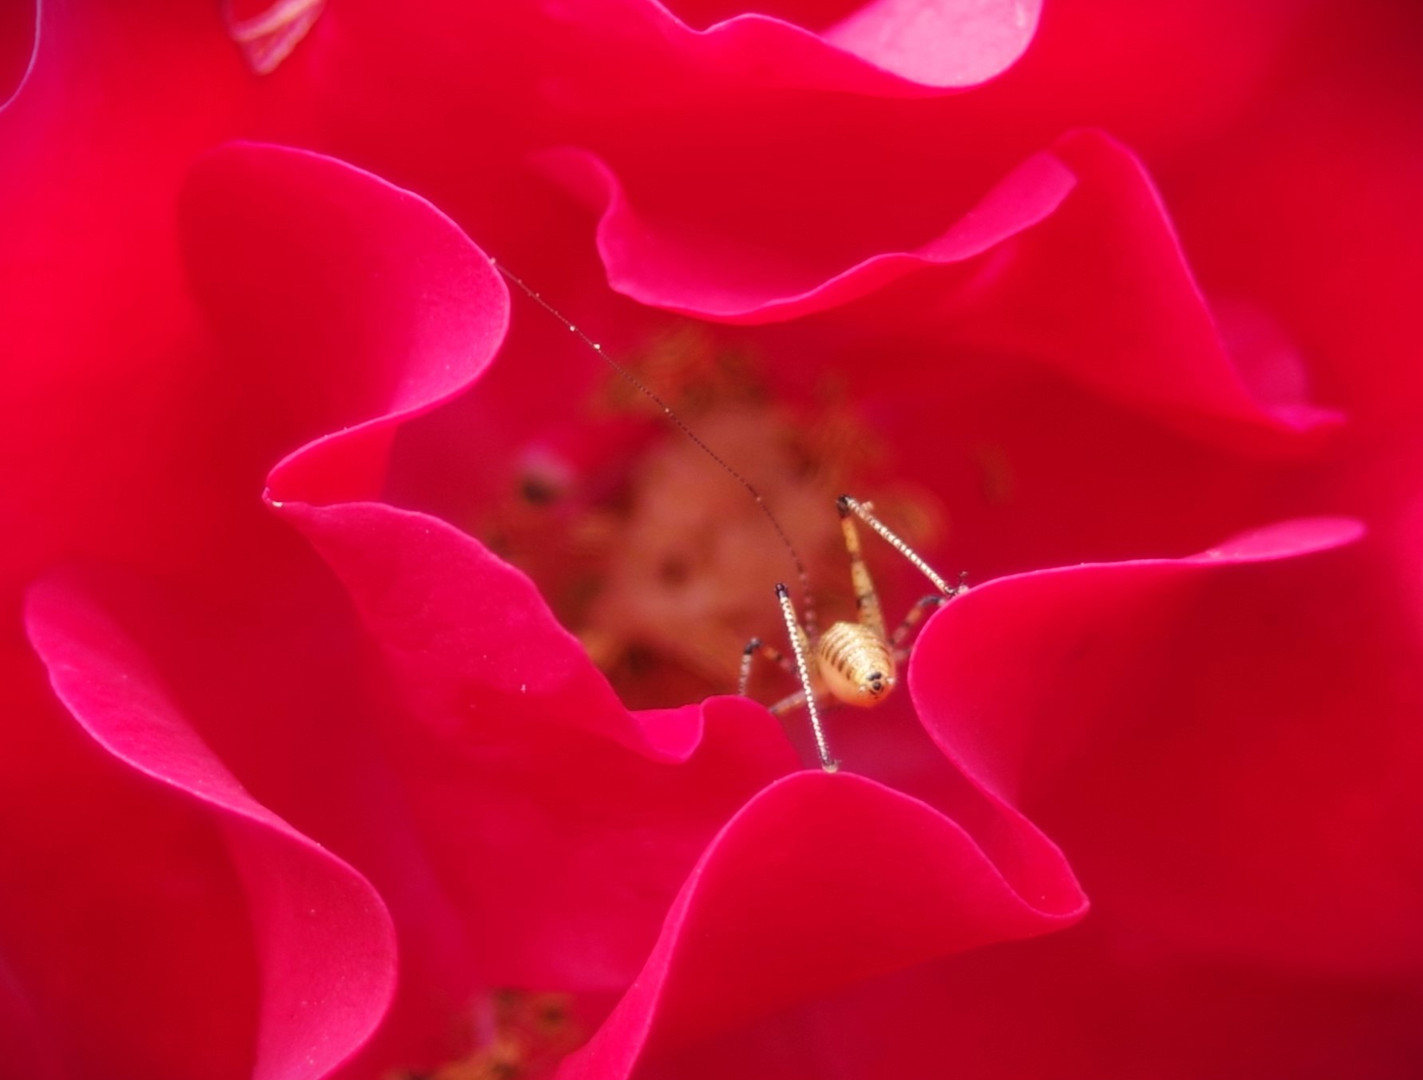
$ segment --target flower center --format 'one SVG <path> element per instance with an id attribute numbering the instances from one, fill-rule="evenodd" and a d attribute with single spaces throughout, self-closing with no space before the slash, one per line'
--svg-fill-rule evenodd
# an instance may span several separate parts
<path id="1" fill-rule="evenodd" d="M 789 584 L 804 619 L 804 603 L 793 559 L 746 487 L 654 409 L 634 388 L 613 377 L 594 401 L 578 453 L 541 444 L 524 447 L 509 493 L 481 530 L 493 549 L 534 577 L 558 617 L 582 642 L 631 707 L 668 706 L 734 690 L 743 649 L 752 635 L 779 642 L 785 637 L 773 591 L 777 581 Z M 875 480 L 886 454 L 843 396 L 828 391 L 814 401 L 786 402 L 775 400 L 749 357 L 718 346 L 706 329 L 693 326 L 663 337 L 651 349 L 620 360 L 670 404 L 683 423 L 761 493 L 797 550 L 817 591 L 820 625 L 853 615 L 849 604 L 847 559 L 834 506 L 838 494 L 875 484 L 875 501 L 908 523 L 907 532 L 920 542 L 934 529 L 932 502 Z M 776 672 L 774 697 L 792 690 Z"/>
<path id="2" fill-rule="evenodd" d="M 585 1041 L 587 1033 L 574 1017 L 573 1001 L 567 994 L 499 990 L 478 999 L 474 1012 L 473 1051 L 429 1070 L 396 1070 L 387 1080 L 540 1080 L 553 1074 L 561 1060 Z"/>

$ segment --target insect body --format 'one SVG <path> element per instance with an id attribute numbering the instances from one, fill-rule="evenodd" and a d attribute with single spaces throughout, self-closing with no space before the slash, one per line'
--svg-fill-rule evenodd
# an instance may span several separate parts
<path id="1" fill-rule="evenodd" d="M 831 702 L 869 708 L 884 701 L 896 685 L 898 664 L 907 658 L 906 639 L 924 615 L 967 588 L 961 583 L 952 587 L 873 514 L 871 505 L 842 494 L 837 503 L 850 564 L 858 612 L 857 622 L 838 621 L 816 637 L 798 620 L 788 588 L 782 582 L 775 587 L 792 648 L 793 664 L 777 651 L 756 638 L 749 642 L 743 655 L 739 692 L 746 695 L 753 660 L 759 655 L 776 662 L 800 680 L 801 689 L 770 707 L 778 715 L 804 704 L 808 712 L 823 769 L 834 773 L 839 765 L 829 753 L 819 715 L 819 704 Z M 893 633 L 888 633 L 879 598 L 864 560 L 855 523 L 857 516 L 928 577 L 939 591 L 918 600 Z"/>
<path id="2" fill-rule="evenodd" d="M 898 666 L 908 657 L 907 638 L 925 614 L 967 588 L 961 583 L 952 587 L 874 515 L 872 505 L 842 495 L 837 502 L 857 607 L 857 620 L 835 622 L 821 634 L 816 628 L 806 568 L 779 519 L 757 489 L 693 431 L 666 402 L 514 274 L 491 259 L 497 270 L 591 349 L 623 379 L 652 402 L 687 439 L 743 487 L 779 537 L 793 561 L 805 599 L 804 618 L 798 617 L 789 589 L 783 582 L 774 588 L 790 642 L 790 657 L 754 638 L 742 653 L 738 692 L 747 694 L 753 660 L 758 656 L 772 660 L 798 680 L 801 689 L 771 706 L 771 711 L 779 716 L 803 705 L 807 709 L 822 768 L 833 773 L 839 766 L 829 751 L 820 719 L 820 706 L 838 703 L 868 708 L 886 699 L 896 686 Z M 879 598 L 861 552 L 857 520 L 869 527 L 927 577 L 938 591 L 919 600 L 894 630 L 888 631 Z"/>

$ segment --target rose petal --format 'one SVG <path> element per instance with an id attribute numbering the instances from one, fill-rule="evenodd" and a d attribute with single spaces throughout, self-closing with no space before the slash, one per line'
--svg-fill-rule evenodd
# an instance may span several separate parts
<path id="1" fill-rule="evenodd" d="M 1393 622 L 1361 567 L 1378 557 L 1363 547 L 1325 556 L 1317 569 L 1288 557 L 1357 539 L 1360 526 L 1342 519 L 1289 523 L 1237 538 L 1198 556 L 1046 571 L 988 583 L 955 602 L 928 625 L 913 656 L 909 686 L 933 740 L 985 789 L 1018 805 L 1070 853 L 1088 886 L 1119 923 L 1204 953 L 1368 972 L 1396 970 L 1421 954 L 1423 939 L 1411 918 L 1423 856 L 1403 823 L 1419 810 L 1402 777 L 1423 746 L 1390 712 L 1401 685 L 1383 646 Z M 1351 581 L 1347 621 L 1332 626 L 1326 615 L 1347 610 L 1330 593 L 1334 581 Z"/>
<path id="2" fill-rule="evenodd" d="M 1036 29 L 1040 6 L 1035 0 L 997 0 L 987 3 L 970 0 L 874 0 L 861 6 L 825 32 L 826 39 L 878 65 L 925 84 L 945 86 L 969 86 L 995 76 L 1013 64 L 1023 54 Z"/>
<path id="3" fill-rule="evenodd" d="M 317 507 L 289 501 L 275 508 L 308 538 L 351 590 L 373 635 L 399 660 L 410 696 L 428 707 L 457 713 L 498 703 L 504 709 L 530 710 L 568 726 L 581 728 L 666 760 L 684 760 L 701 738 L 697 723 L 659 721 L 654 727 L 624 710 L 603 676 L 593 667 L 580 643 L 556 622 L 532 581 L 469 537 L 436 518 L 375 503 Z"/>
<path id="4" fill-rule="evenodd" d="M 548 151 L 538 157 L 542 168 L 600 210 L 597 239 L 612 287 L 641 302 L 694 316 L 736 323 L 757 323 L 788 319 L 834 307 L 874 291 L 924 266 L 959 262 L 977 256 L 1045 219 L 1058 207 L 1076 183 L 1071 173 L 1050 154 L 1031 157 L 1002 179 L 948 229 L 912 252 L 886 252 L 866 259 L 822 281 L 786 282 L 785 270 L 769 259 L 749 260 L 739 239 L 687 234 L 675 222 L 649 220 L 634 208 L 615 172 L 595 154 L 581 150 Z M 769 275 L 780 269 L 782 280 L 746 281 L 746 274 Z"/>
<path id="5" fill-rule="evenodd" d="M 1406 361 L 1423 326 L 1419 311 L 1409 302 L 1423 283 L 1423 222 L 1407 208 L 1423 177 L 1418 135 L 1423 93 L 1406 78 L 1382 74 L 1413 71 L 1414 12 L 1404 7 L 1375 6 L 1364 19 L 1348 4 L 1319 5 L 1286 74 L 1267 99 L 1269 116 L 1230 128 L 1205 152 L 1172 161 L 1168 188 L 1196 270 L 1211 291 L 1269 321 L 1304 358 L 1313 381 L 1346 409 L 1414 431 L 1423 398 L 1423 381 L 1417 366 Z"/>
<path id="6" fill-rule="evenodd" d="M 1029 879 L 1011 882 L 961 827 L 925 804 L 858 776 L 804 772 L 788 777 L 757 795 L 719 834 L 682 890 L 643 972 L 593 1041 L 564 1065 L 560 1078 L 629 1076 L 641 1062 L 688 1050 L 699 1042 L 864 977 L 993 942 L 1044 933 L 1071 924 L 1087 907 L 1066 865 L 1057 857 Z"/>
<path id="7" fill-rule="evenodd" d="M 843 269 L 788 265 L 766 258 L 758 235 L 756 258 L 737 234 L 712 237 L 688 222 L 650 217 L 635 210 L 614 170 L 588 151 L 563 151 L 543 157 L 546 167 L 599 208 L 598 245 L 613 287 L 641 302 L 696 316 L 738 323 L 759 323 L 832 310 L 861 297 L 873 298 L 854 318 L 881 326 L 888 318 L 903 333 L 924 337 L 942 351 L 1029 359 L 1066 373 L 1097 392 L 1192 434 L 1255 452 L 1299 452 L 1299 434 L 1338 426 L 1340 414 L 1301 403 L 1254 397 L 1231 358 L 1189 269 L 1158 197 L 1139 162 L 1125 149 L 1099 133 L 1083 132 L 1061 139 L 1052 152 L 1028 158 L 946 231 L 914 251 L 892 251 L 864 258 Z M 888 286 L 916 271 L 939 278 L 902 293 Z"/>
<path id="8" fill-rule="evenodd" d="M 167 3 L 118 12 L 98 7 L 79 13 L 63 4 L 10 3 L 0 21 L 24 39 L 14 44 L 30 66 L 23 85 L 0 113 L 5 165 L 0 171 L 0 232 L 5 238 L 4 288 L 0 290 L 0 321 L 6 328 L 5 390 L 0 396 L 0 465 L 8 539 L 2 568 L 8 587 L 17 589 L 51 565 L 56 553 L 90 554 L 139 566 L 166 566 L 185 556 L 194 520 L 215 503 L 210 456 L 190 451 L 192 435 L 213 419 L 207 401 L 195 402 L 208 365 L 195 357 L 199 323 L 183 284 L 173 241 L 172 199 L 189 155 L 224 133 L 250 102 L 240 64 L 211 14 Z M 181 503 L 136 497 L 134 493 L 191 486 L 192 498 Z"/>
<path id="9" fill-rule="evenodd" d="M 1421 1000 L 1416 984 L 1323 979 L 1312 973 L 1220 965 L 1196 956 L 1173 960 L 1152 951 L 1138 938 L 1116 939 L 1101 931 L 1110 914 L 1098 903 L 1087 920 L 1062 932 L 973 952 L 853 986 L 760 1024 L 697 1047 L 695 1051 L 638 1071 L 639 1080 L 710 1080 L 747 1071 L 751 1061 L 759 1074 L 795 1080 L 841 1077 L 925 1077 L 942 1075 L 950 1057 L 953 1075 L 974 1080 L 1048 1076 L 1056 1080 L 1096 1080 L 1148 1076 L 1170 1080 L 1194 1080 L 1206 1076 L 1306 1077 L 1362 1076 L 1375 1080 L 1408 1080 L 1423 1049 L 1416 1022 Z"/>
<path id="10" fill-rule="evenodd" d="M 29 595 L 27 625 L 31 640 L 48 667 L 55 691 L 88 733 L 115 757 L 178 794 L 216 828 L 213 838 L 225 846 L 242 886 L 251 923 L 260 985 L 253 1076 L 278 1080 L 320 1076 L 353 1053 L 378 1024 L 394 989 L 394 944 L 391 923 L 380 898 L 360 874 L 255 802 L 201 741 L 119 628 L 71 586 L 53 582 L 36 586 Z M 212 1067 L 220 1072 L 227 1064 L 213 1060 Z"/>
<path id="11" fill-rule="evenodd" d="M 66 1074 L 59 1049 L 59 1040 L 42 1020 L 29 995 L 8 964 L 0 960 L 0 1042 L 5 1048 L 7 1066 L 17 1075 L 36 1080 L 65 1080 Z"/>
<path id="12" fill-rule="evenodd" d="M 4 109 L 18 95 L 31 71 L 38 53 L 39 39 L 38 1 L 18 2 L 8 5 L 0 17 L 0 57 L 0 110 Z"/>
<path id="13" fill-rule="evenodd" d="M 1072 757 L 1072 750 L 1046 739 L 1034 720 L 1071 685 L 1073 708 L 1090 717 L 1093 705 L 1139 664 L 1125 659 L 1121 653 L 1169 623 L 1178 606 L 1180 589 L 1209 568 L 1305 555 L 1357 541 L 1363 525 L 1348 518 L 1287 521 L 1232 538 L 1205 552 L 1181 559 L 1138 560 L 1040 571 L 985 583 L 956 601 L 926 627 L 917 644 L 910 673 L 911 690 L 927 730 L 945 753 L 985 788 L 1006 801 L 1018 802 L 1027 766 Z M 1033 680 L 1016 678 L 1002 667 L 1034 672 Z M 1072 633 L 1057 622 L 1063 618 L 1084 624 Z"/>
<path id="14" fill-rule="evenodd" d="M 285 60 L 308 33 L 324 8 L 324 0 L 274 0 L 259 9 L 257 4 L 240 4 L 235 0 L 224 0 L 222 15 L 232 39 L 238 44 L 252 69 L 258 75 L 270 74 Z"/>
<path id="15" fill-rule="evenodd" d="M 1229 357 L 1156 192 L 1139 161 L 1123 147 L 1097 132 L 1078 132 L 1059 141 L 1053 149 L 1079 178 L 1076 196 L 1033 237 L 1038 243 L 1002 285 L 987 295 L 983 311 L 965 313 L 968 325 L 953 336 L 968 343 L 1049 363 L 1116 400 L 1140 408 L 1191 433 L 1250 445 L 1340 423 L 1339 414 L 1255 399 Z"/>
<path id="16" fill-rule="evenodd" d="M 901 0 L 871 0 L 832 25 L 812 27 L 767 12 L 727 10 L 723 4 L 708 13 L 689 0 L 664 6 L 654 0 L 636 0 L 627 3 L 598 5 L 592 21 L 571 7 L 570 21 L 587 24 L 586 32 L 617 37 L 645 36 L 652 64 L 664 63 L 673 69 L 709 69 L 747 84 L 902 97 L 920 96 L 980 83 L 1000 73 L 1022 55 L 1036 30 L 1039 6 L 1036 0 L 991 0 L 977 3 L 958 0 L 906 3 Z"/>
<path id="17" fill-rule="evenodd" d="M 389 759 L 404 779 L 423 846 L 464 919 L 471 950 L 467 963 L 492 985 L 614 987 L 632 978 L 676 889 L 715 830 L 757 789 L 798 767 L 794 753 L 765 709 L 745 699 L 714 699 L 697 708 L 630 714 L 622 706 L 577 641 L 557 624 L 530 581 L 470 538 L 435 518 L 378 504 L 340 504 L 323 508 L 288 501 L 276 509 L 308 538 L 345 584 L 380 651 L 401 707 L 385 736 Z"/>
<path id="18" fill-rule="evenodd" d="M 461 391 L 482 370 L 505 332 L 508 293 L 487 260 L 447 218 L 425 201 L 357 168 L 308 151 L 237 143 L 209 154 L 193 168 L 180 208 L 189 269 L 209 320 L 266 411 L 291 417 L 284 431 L 276 422 L 255 437 L 289 456 L 273 469 L 268 482 L 275 498 L 298 488 L 314 499 L 355 498 L 377 494 L 384 479 L 384 460 L 398 420 L 418 415 Z"/>

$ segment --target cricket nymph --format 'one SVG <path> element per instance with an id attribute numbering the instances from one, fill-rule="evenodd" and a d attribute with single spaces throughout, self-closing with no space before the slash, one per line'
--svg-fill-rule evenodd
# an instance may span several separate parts
<path id="1" fill-rule="evenodd" d="M 777 716 L 802 705 L 806 706 L 823 768 L 833 773 L 838 767 L 826 744 L 819 716 L 819 704 L 837 703 L 869 708 L 886 699 L 896 684 L 898 664 L 908 656 L 905 640 L 926 614 L 966 589 L 964 585 L 951 586 L 872 513 L 873 506 L 843 495 L 837 500 L 858 611 L 857 622 L 836 622 L 819 635 L 799 621 L 786 584 L 775 586 L 794 656 L 793 662 L 758 639 L 751 640 L 743 654 L 739 692 L 746 694 L 753 660 L 758 655 L 771 660 L 799 679 L 802 689 L 770 707 Z M 920 599 L 891 634 L 887 630 L 880 601 L 862 554 L 855 518 L 859 518 L 928 578 L 938 591 Z"/>
<path id="2" fill-rule="evenodd" d="M 898 666 L 909 658 L 908 637 L 926 614 L 965 590 L 962 580 L 952 587 L 900 538 L 875 516 L 872 505 L 842 494 L 837 503 L 857 610 L 855 621 L 837 621 L 823 632 L 818 631 L 807 569 L 776 512 L 755 485 L 696 432 L 662 397 L 511 272 L 490 259 L 502 275 L 558 321 L 636 391 L 651 402 L 691 444 L 738 484 L 779 538 L 797 571 L 803 602 L 799 616 L 786 583 L 777 584 L 775 590 L 791 648 L 789 657 L 755 637 L 746 645 L 741 658 L 738 693 L 747 695 L 753 661 L 759 656 L 770 659 L 798 681 L 800 689 L 769 707 L 778 716 L 804 705 L 823 770 L 834 773 L 839 765 L 831 754 L 820 718 L 820 706 L 836 704 L 871 707 L 885 700 L 896 687 Z M 920 599 L 892 631 L 886 625 L 880 600 L 862 554 L 856 519 L 872 530 L 933 583 L 936 592 Z M 685 558 L 659 562 L 659 576 L 678 581 L 685 575 Z"/>
<path id="3" fill-rule="evenodd" d="M 811 654 L 815 661 L 811 671 L 812 685 L 821 684 L 827 693 L 842 703 L 866 707 L 878 704 L 888 696 L 896 684 L 896 663 L 888 642 L 862 625 L 843 621 L 834 623 L 822 634 Z"/>

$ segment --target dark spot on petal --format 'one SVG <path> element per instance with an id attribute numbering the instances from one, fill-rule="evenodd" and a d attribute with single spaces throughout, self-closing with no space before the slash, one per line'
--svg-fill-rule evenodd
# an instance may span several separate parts
<path id="1" fill-rule="evenodd" d="M 684 559 L 674 556 L 669 556 L 658 565 L 658 580 L 665 586 L 674 587 L 685 585 L 691 575 L 691 567 Z"/>
<path id="2" fill-rule="evenodd" d="M 558 488 L 547 480 L 537 476 L 529 475 L 522 478 L 519 488 L 520 497 L 529 504 L 535 506 L 546 506 L 555 502 L 559 496 Z"/>

